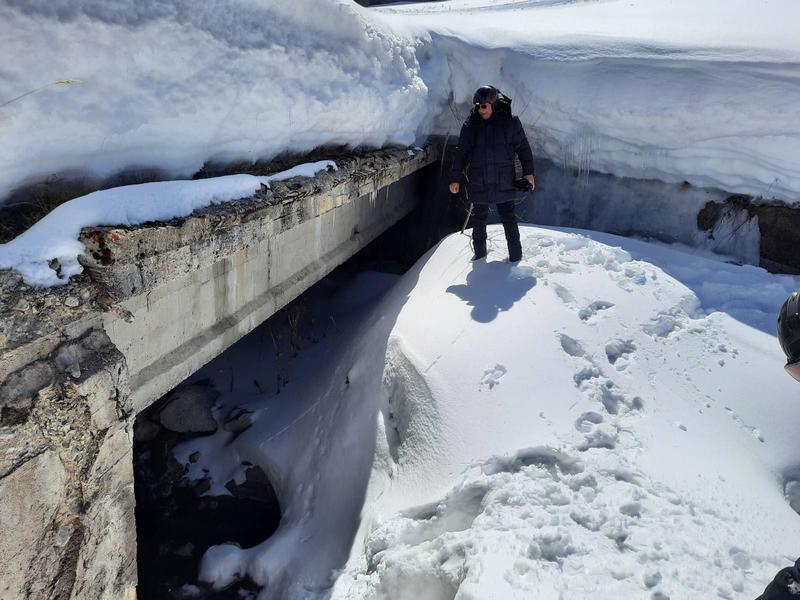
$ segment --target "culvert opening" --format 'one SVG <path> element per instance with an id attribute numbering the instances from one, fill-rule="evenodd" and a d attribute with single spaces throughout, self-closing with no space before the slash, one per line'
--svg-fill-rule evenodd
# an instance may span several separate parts
<path id="1" fill-rule="evenodd" d="M 255 598 L 261 586 L 242 574 L 236 574 L 233 583 L 220 591 L 199 580 L 203 556 L 210 547 L 231 543 L 248 550 L 268 541 L 278 528 L 285 507 L 281 507 L 267 469 L 258 465 L 257 440 L 242 445 L 253 448 L 254 455 L 230 451 L 241 438 L 258 433 L 253 425 L 259 419 L 290 419 L 283 414 L 293 402 L 292 385 L 309 374 L 298 364 L 304 355 L 317 351 L 344 326 L 337 316 L 329 314 L 328 302 L 368 272 L 372 295 L 384 292 L 447 232 L 457 229 L 457 218 L 447 218 L 448 205 L 434 198 L 440 182 L 438 164 L 424 170 L 415 191 L 421 197 L 417 208 L 350 259 L 140 414 L 134 426 L 134 452 L 139 600 L 199 598 L 208 599 Z M 324 360 L 336 361 L 336 356 L 323 356 Z M 361 310 L 357 302 L 351 310 Z"/>
<path id="2" fill-rule="evenodd" d="M 215 403 L 220 393 L 209 379 L 180 386 L 138 416 L 134 426 L 134 468 L 136 503 L 138 577 L 138 598 L 155 599 L 209 597 L 242 599 L 258 589 L 251 581 L 243 580 L 223 591 L 213 592 L 198 581 L 198 569 L 204 553 L 213 545 L 233 543 L 248 549 L 268 538 L 278 527 L 281 516 L 280 506 L 273 488 L 262 468 L 246 463 L 241 464 L 243 476 L 223 484 L 228 495 L 212 494 L 209 477 L 189 478 L 190 467 L 177 460 L 176 450 L 202 441 L 207 437 L 219 434 L 238 435 L 247 424 L 247 412 L 239 411 L 221 417 Z M 190 465 L 200 460 L 202 452 L 198 450 L 189 454 Z"/>

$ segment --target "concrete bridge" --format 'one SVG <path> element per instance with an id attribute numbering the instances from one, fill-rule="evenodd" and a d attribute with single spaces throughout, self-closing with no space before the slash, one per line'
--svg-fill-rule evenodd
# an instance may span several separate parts
<path id="1" fill-rule="evenodd" d="M 132 428 L 134 416 L 276 312 L 411 211 L 422 194 L 420 172 L 438 159 L 435 147 L 413 151 L 387 150 L 335 158 L 340 169 L 308 179 L 286 180 L 247 199 L 213 207 L 181 220 L 126 229 L 107 227 L 82 231 L 81 238 L 88 251 L 80 259 L 86 272 L 62 288 L 36 289 L 25 286 L 15 273 L 0 272 L 0 522 L 0 597 L 4 599 L 135 598 L 137 581 L 132 448 Z"/>
<path id="2" fill-rule="evenodd" d="M 61 288 L 35 289 L 24 285 L 17 274 L 0 271 L 0 598 L 63 599 L 94 598 L 135 599 L 137 578 L 132 447 L 134 417 L 410 212 L 420 199 L 430 199 L 440 168 L 438 146 L 415 151 L 388 150 L 334 157 L 340 170 L 277 183 L 250 198 L 205 209 L 184 219 L 129 228 L 104 227 L 82 231 L 84 274 Z M 518 208 L 522 216 L 541 224 L 580 227 L 702 245 L 778 271 L 800 272 L 793 242 L 800 209 L 711 190 L 585 173 L 579 175 L 540 160 L 537 197 Z"/>

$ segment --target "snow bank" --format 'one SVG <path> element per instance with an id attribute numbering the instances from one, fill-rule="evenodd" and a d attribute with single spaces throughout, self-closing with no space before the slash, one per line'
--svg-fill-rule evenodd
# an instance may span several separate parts
<path id="1" fill-rule="evenodd" d="M 190 215 L 193 211 L 210 205 L 252 196 L 264 185 L 268 186 L 270 181 L 279 181 L 295 177 L 312 177 L 318 172 L 329 168 L 336 169 L 334 161 L 320 161 L 296 166 L 291 169 L 269 176 L 235 175 L 197 180 L 159 182 L 125 186 L 95 192 L 72 200 L 60 205 L 12 241 L 0 245 L 0 269 L 14 269 L 21 273 L 26 284 L 36 286 L 51 286 L 67 284 L 71 277 L 83 271 L 77 257 L 85 248 L 78 238 L 82 228 L 105 225 L 131 226 L 153 221 L 162 221 Z M 58 261 L 56 267 L 49 264 L 54 260 Z"/>
<path id="2" fill-rule="evenodd" d="M 463 116 L 475 87 L 491 81 L 516 100 L 515 106 L 531 132 L 536 153 L 570 167 L 625 176 L 720 187 L 728 191 L 800 201 L 800 128 L 796 108 L 800 103 L 800 39 L 794 25 L 800 18 L 800 5 L 792 0 L 757 3 L 746 0 L 699 2 L 683 0 L 576 2 L 522 1 L 493 3 L 468 0 L 383 7 L 379 13 L 392 25 L 420 38 L 420 64 L 431 94 L 443 102 L 450 91 Z M 437 121 L 437 130 L 459 132 L 454 117 L 445 109 Z"/>
<path id="3" fill-rule="evenodd" d="M 223 0 L 207 4 L 181 0 L 159 2 L 80 0 L 40 0 L 0 4 L 0 41 L 7 60 L 0 72 L 0 132 L 7 143 L 0 145 L 0 199 L 26 178 L 40 178 L 74 169 L 106 177 L 125 167 L 156 167 L 175 178 L 189 177 L 209 159 L 268 159 L 284 151 L 304 152 L 325 144 L 365 145 L 410 144 L 427 112 L 426 92 L 411 43 L 370 23 L 362 9 L 348 0 Z M 74 83 L 54 84 L 67 79 Z"/>
<path id="4" fill-rule="evenodd" d="M 364 278 L 325 306 L 341 329 L 338 335 L 301 353 L 294 380 L 276 397 L 257 396 L 248 383 L 271 375 L 256 338 L 196 376 L 218 378 L 222 391 L 220 414 L 238 404 L 256 412 L 256 424 L 234 440 L 222 433 L 187 445 L 178 453 L 196 478 L 209 473 L 215 485 L 241 475 L 245 464 L 261 464 L 275 486 L 284 514 L 277 534 L 253 549 L 222 545 L 206 553 L 200 577 L 219 588 L 246 574 L 264 587 L 261 598 L 408 599 L 480 598 L 755 597 L 778 570 L 800 555 L 800 516 L 788 505 L 798 470 L 797 384 L 782 372 L 783 357 L 775 338 L 764 330 L 798 280 L 606 234 L 522 227 L 524 257 L 519 267 L 507 264 L 500 226 L 490 226 L 490 259 L 471 264 L 468 237 L 451 235 L 407 273 L 368 314 L 350 311 L 359 290 L 385 289 L 386 281 Z M 229 393 L 230 370 L 236 370 L 236 389 Z M 187 457 L 199 448 L 200 459 L 190 464 Z"/>
<path id="5" fill-rule="evenodd" d="M 800 519 L 784 497 L 784 480 L 799 459 L 796 383 L 781 372 L 783 357 L 773 337 L 750 327 L 753 322 L 771 320 L 796 279 L 771 276 L 759 269 L 737 267 L 609 235 L 523 229 L 524 260 L 517 268 L 498 260 L 506 255 L 499 226 L 489 234 L 495 241 L 488 263 L 469 263 L 466 238 L 448 237 L 418 272 L 419 277 L 391 332 L 383 385 L 390 391 L 384 409 L 387 452 L 393 459 L 382 480 L 375 476 L 365 508 L 363 538 L 334 589 L 333 598 L 487 598 L 756 597 L 777 570 L 800 554 Z M 738 292 L 753 299 L 745 316 L 726 303 Z M 435 421 L 420 415 L 420 406 L 435 407 Z M 391 393 L 396 387 L 423 392 L 423 401 L 408 393 Z"/>
<path id="6" fill-rule="evenodd" d="M 173 177 L 191 176 L 206 160 L 267 159 L 283 151 L 302 152 L 326 144 L 369 145 L 410 144 L 433 132 L 458 132 L 448 101 L 451 95 L 463 117 L 474 88 L 490 80 L 514 97 L 539 154 L 566 165 L 626 176 L 720 186 L 726 190 L 800 201 L 800 38 L 796 34 L 800 5 L 795 0 L 698 2 L 681 0 L 579 2 L 458 0 L 364 10 L 348 0 L 225 0 L 202 6 L 183 0 L 154 3 L 68 0 L 36 1 L 0 5 L 0 34 L 6 54 L 14 57 L 0 72 L 0 130 L 11 143 L 0 146 L 0 199 L 23 181 L 81 169 L 104 177 L 126 167 L 157 167 Z"/>
<path id="7" fill-rule="evenodd" d="M 797 279 L 771 276 L 760 269 L 737 267 L 613 236 L 523 228 L 524 261 L 516 268 L 503 261 L 502 229 L 495 227 L 489 261 L 470 264 L 467 239 L 456 235 L 445 240 L 418 272 L 418 279 L 391 332 L 384 381 L 389 397 L 383 409 L 389 469 L 379 459 L 365 509 L 366 525 L 343 576 L 336 582 L 333 598 L 475 598 L 756 597 L 779 568 L 791 563 L 800 551 L 800 519 L 784 497 L 784 483 L 798 462 L 797 384 L 781 372 L 783 357 L 773 337 L 750 326 L 771 319 Z M 726 303 L 736 291 L 750 309 L 742 313 Z M 397 387 L 423 394 L 392 393 Z"/>

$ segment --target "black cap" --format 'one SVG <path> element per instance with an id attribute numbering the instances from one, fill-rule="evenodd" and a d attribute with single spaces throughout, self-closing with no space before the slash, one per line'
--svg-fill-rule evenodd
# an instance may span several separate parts
<path id="1" fill-rule="evenodd" d="M 473 96 L 473 104 L 482 104 L 496 100 L 499 95 L 499 90 L 493 86 L 489 85 L 485 85 L 476 90 Z"/>
<path id="2" fill-rule="evenodd" d="M 790 364 L 800 361 L 800 292 L 794 292 L 785 302 L 780 311 L 777 323 L 778 338 L 781 346 L 787 358 L 787 363 Z"/>

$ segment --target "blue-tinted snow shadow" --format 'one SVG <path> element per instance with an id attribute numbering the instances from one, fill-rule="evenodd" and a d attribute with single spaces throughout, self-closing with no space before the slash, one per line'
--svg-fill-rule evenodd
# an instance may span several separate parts
<path id="1" fill-rule="evenodd" d="M 378 419 L 384 420 L 383 368 L 391 332 L 424 267 L 424 258 L 402 278 L 374 273 L 353 277 L 343 286 L 335 280 L 313 286 L 303 297 L 305 312 L 299 313 L 301 337 L 305 337 L 302 324 L 318 323 L 325 336 L 301 341 L 296 356 L 283 364 L 279 356 L 286 356 L 292 328 L 270 319 L 200 370 L 221 391 L 222 418 L 236 406 L 254 412 L 254 424 L 231 439 L 221 427 L 215 440 L 209 435 L 198 465 L 209 467 L 211 477 L 225 484 L 236 472 L 230 465 L 258 465 L 268 476 L 279 499 L 282 516 L 278 530 L 263 542 L 247 549 L 224 549 L 228 572 L 236 581 L 248 575 L 258 586 L 270 586 L 270 597 L 285 597 L 298 580 L 319 591 L 312 596 L 321 600 L 330 596 L 331 574 L 341 572 L 351 551 L 360 523 L 380 431 L 391 432 L 390 425 L 377 428 Z M 270 581 L 271 558 L 277 550 L 287 559 L 280 567 L 285 577 Z M 279 391 L 269 384 L 282 372 L 286 376 Z M 196 449 L 187 447 L 180 453 L 188 458 Z"/>
<path id="2" fill-rule="evenodd" d="M 629 253 L 633 259 L 650 263 L 658 267 L 691 290 L 698 298 L 703 314 L 720 311 L 749 326 L 771 335 L 776 335 L 776 321 L 781 305 L 792 292 L 800 288 L 800 277 L 773 274 L 760 267 L 734 264 L 725 261 L 725 257 L 712 255 L 706 251 L 693 249 L 687 246 L 648 242 L 601 232 L 579 229 L 551 227 L 542 228 L 582 235 L 600 243 L 620 248 Z"/>
<path id="3" fill-rule="evenodd" d="M 472 263 L 472 270 L 467 274 L 466 284 L 450 285 L 446 291 L 455 295 L 472 307 L 471 318 L 477 322 L 486 323 L 493 321 L 501 311 L 507 311 L 529 291 L 536 285 L 536 279 L 533 274 L 533 270 L 528 267 L 515 265 L 508 262 L 479 260 Z"/>

